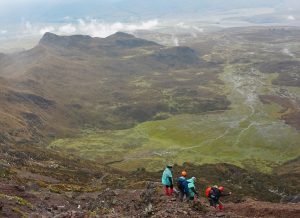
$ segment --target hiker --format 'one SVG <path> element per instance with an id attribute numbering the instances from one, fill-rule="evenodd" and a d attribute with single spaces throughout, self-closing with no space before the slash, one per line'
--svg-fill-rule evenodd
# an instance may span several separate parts
<path id="1" fill-rule="evenodd" d="M 220 197 L 227 196 L 231 195 L 231 192 L 227 193 L 228 194 L 223 193 L 224 189 L 224 187 L 222 186 L 219 187 L 215 185 L 216 186 L 210 187 L 208 187 L 205 192 L 206 197 L 208 197 L 210 204 L 210 206 L 217 208 L 219 208 L 219 210 L 223 210 L 224 208 L 223 204 L 219 201 Z"/>
<path id="2" fill-rule="evenodd" d="M 180 176 L 177 180 L 177 185 L 179 192 L 179 197 L 180 201 L 183 201 L 184 197 L 188 198 L 189 191 L 188 187 L 188 183 L 186 177 L 187 177 L 187 173 L 186 171 L 182 171 L 181 174 L 181 178 Z"/>
<path id="3" fill-rule="evenodd" d="M 188 186 L 188 190 L 189 200 L 193 200 L 192 201 L 195 199 L 195 195 L 198 196 L 199 196 L 198 192 L 195 190 L 195 186 L 196 178 L 194 177 L 190 178 L 192 179 L 187 180 Z"/>
<path id="4" fill-rule="evenodd" d="M 162 175 L 162 183 L 164 187 L 165 194 L 168 196 L 171 196 L 172 195 L 174 190 L 173 189 L 173 183 L 172 170 L 173 166 L 172 164 L 168 164 L 165 169 Z"/>

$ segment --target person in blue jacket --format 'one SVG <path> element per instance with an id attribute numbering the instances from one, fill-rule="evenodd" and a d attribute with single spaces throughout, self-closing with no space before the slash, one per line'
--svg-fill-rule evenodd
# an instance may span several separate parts
<path id="1" fill-rule="evenodd" d="M 177 180 L 177 187 L 179 191 L 179 197 L 180 201 L 183 201 L 184 197 L 188 198 L 189 193 L 188 184 L 186 177 L 187 177 L 187 173 L 185 170 L 181 172 L 181 178 L 180 176 Z"/>
<path id="2" fill-rule="evenodd" d="M 172 164 L 168 164 L 164 171 L 162 175 L 162 183 L 164 187 L 165 194 L 168 196 L 171 196 L 173 193 L 173 181 L 172 170 L 173 166 Z"/>

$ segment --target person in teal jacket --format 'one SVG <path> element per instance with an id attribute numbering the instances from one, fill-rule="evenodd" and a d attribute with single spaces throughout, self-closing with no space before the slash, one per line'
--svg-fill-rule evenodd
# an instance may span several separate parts
<path id="1" fill-rule="evenodd" d="M 172 164 L 168 164 L 164 171 L 162 175 L 162 183 L 164 187 L 165 194 L 169 196 L 171 196 L 173 193 L 173 183 L 172 168 L 173 168 Z"/>
<path id="2" fill-rule="evenodd" d="M 196 179 L 197 178 L 193 177 L 192 178 L 187 180 L 188 183 L 189 197 L 190 200 L 194 200 L 196 194 L 197 197 L 198 196 L 199 196 L 198 192 L 196 191 L 195 186 Z"/>

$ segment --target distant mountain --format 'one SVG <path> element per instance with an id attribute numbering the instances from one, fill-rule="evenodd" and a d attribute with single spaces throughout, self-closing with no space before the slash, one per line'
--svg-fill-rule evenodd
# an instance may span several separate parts
<path id="1" fill-rule="evenodd" d="M 67 36 L 59 36 L 55 34 L 47 32 L 44 35 L 41 39 L 39 43 L 42 45 L 50 46 L 65 47 L 79 47 L 81 43 L 81 45 L 89 45 L 93 39 L 92 37 L 88 36 L 79 35 Z"/>
<path id="2" fill-rule="evenodd" d="M 77 53 L 73 50 L 76 49 L 81 53 L 84 52 L 93 55 L 115 56 L 128 54 L 132 53 L 136 53 L 136 49 L 145 48 L 150 49 L 156 49 L 162 47 L 162 46 L 154 42 L 141 39 L 137 38 L 133 35 L 118 32 L 114 34 L 105 38 L 93 38 L 89 36 L 80 35 L 66 36 L 59 36 L 52 33 L 46 33 L 41 39 L 39 43 L 40 47 L 56 48 L 56 51 L 67 52 L 71 56 Z M 72 50 L 73 54 L 70 53 Z"/>
<path id="3" fill-rule="evenodd" d="M 15 127 L 22 130 L 22 139 L 38 141 L 48 138 L 70 134 L 85 127 L 112 129 L 126 128 L 137 123 L 158 118 L 160 114 L 197 113 L 222 109 L 226 109 L 229 103 L 224 96 L 210 92 L 210 102 L 205 98 L 205 94 L 200 92 L 197 87 L 199 83 L 203 83 L 206 74 L 195 77 L 195 73 L 202 68 L 214 68 L 208 66 L 193 49 L 186 47 L 165 47 L 154 42 L 137 38 L 133 35 L 119 32 L 106 38 L 95 38 L 83 35 L 63 36 L 47 33 L 42 37 L 38 45 L 30 50 L 6 56 L 0 59 L 0 75 L 8 81 L 0 103 L 6 107 L 1 107 L 2 114 L 8 113 L 21 123 L 22 128 L 12 122 L 1 117 L 3 124 L 1 128 L 3 132 L 7 132 L 7 139 L 16 139 L 16 135 L 10 133 Z M 216 77 L 211 77 L 207 82 L 219 83 Z M 173 87 L 168 95 L 163 94 L 163 90 L 168 88 Z M 190 101 L 198 101 L 196 105 L 185 105 Z M 186 69 L 190 70 L 184 76 L 179 72 Z M 183 95 L 180 90 L 184 88 L 188 91 Z M 174 76 L 167 75 L 178 71 L 178 75 Z M 176 97 L 180 91 L 180 97 Z"/>
<path id="4" fill-rule="evenodd" d="M 49 46 L 65 47 L 65 48 L 85 46 L 88 48 L 88 46 L 105 46 L 103 45 L 114 46 L 127 47 L 129 48 L 147 46 L 159 46 L 157 43 L 141 39 L 136 38 L 135 36 L 130 34 L 119 32 L 116 33 L 106 38 L 93 38 L 90 36 L 81 35 L 63 36 L 59 36 L 55 34 L 51 33 L 45 33 L 43 37 L 41 39 L 39 43 L 39 44 Z"/>

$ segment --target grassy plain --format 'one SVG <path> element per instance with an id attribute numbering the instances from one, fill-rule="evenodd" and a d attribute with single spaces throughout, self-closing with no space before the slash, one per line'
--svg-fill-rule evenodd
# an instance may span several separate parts
<path id="1" fill-rule="evenodd" d="M 49 147 L 62 148 L 80 155 L 84 158 L 101 160 L 115 167 L 125 170 L 132 170 L 143 167 L 149 170 L 159 170 L 166 162 L 180 163 L 189 162 L 197 164 L 225 162 L 248 168 L 258 169 L 264 172 L 270 172 L 272 168 L 284 162 L 297 157 L 300 153 L 300 132 L 279 119 L 281 107 L 275 103 L 264 104 L 258 99 L 258 94 L 273 92 L 275 88 L 271 84 L 274 74 L 266 75 L 247 67 L 244 71 L 239 71 L 240 67 L 229 65 L 219 77 L 225 82 L 224 91 L 231 102 L 230 110 L 205 113 L 196 115 L 185 114 L 173 116 L 165 120 L 144 122 L 130 129 L 122 130 L 95 132 L 84 134 L 77 138 L 67 139 L 60 139 L 53 142 Z"/>

